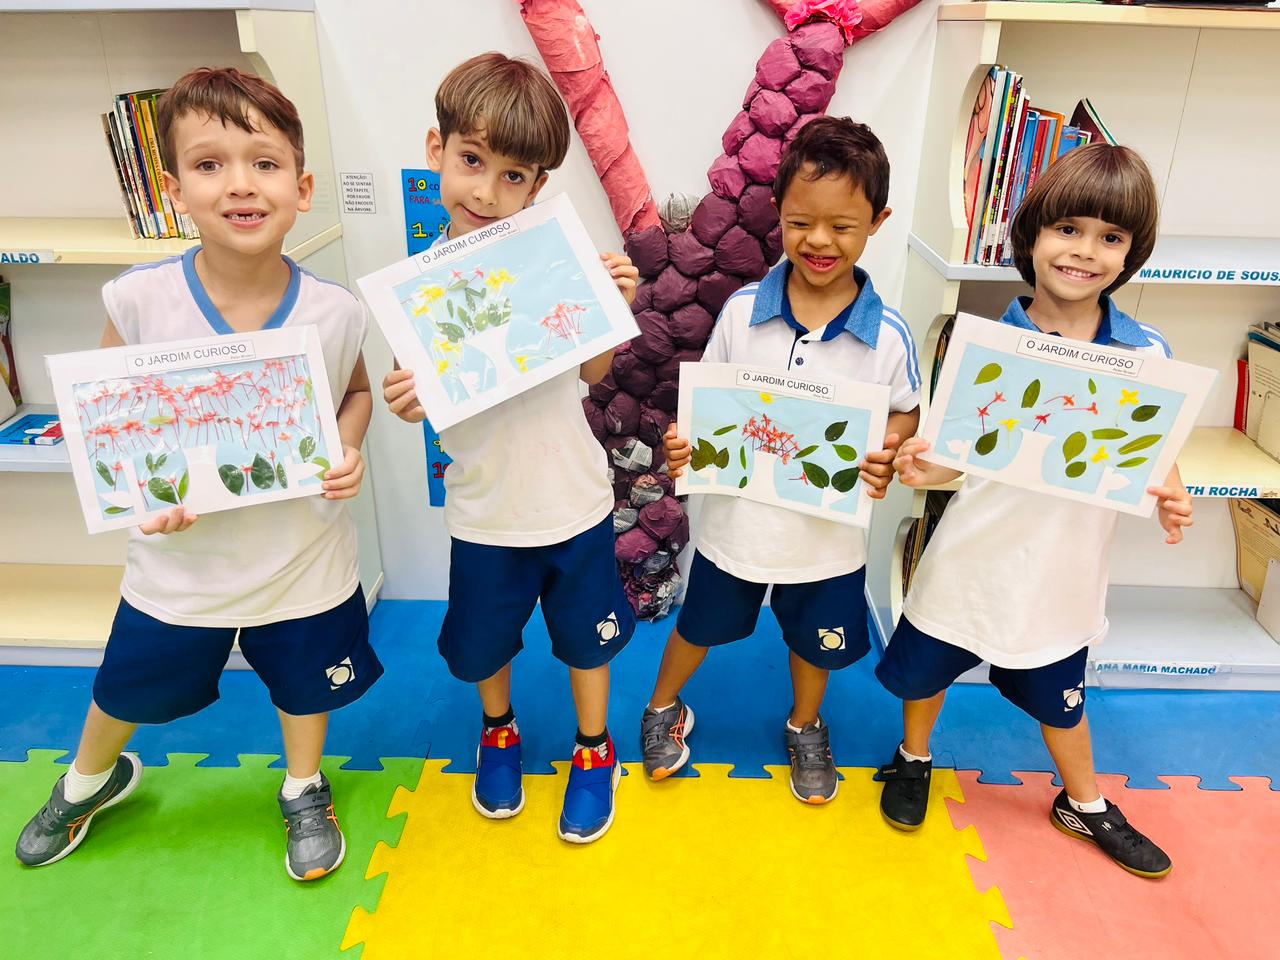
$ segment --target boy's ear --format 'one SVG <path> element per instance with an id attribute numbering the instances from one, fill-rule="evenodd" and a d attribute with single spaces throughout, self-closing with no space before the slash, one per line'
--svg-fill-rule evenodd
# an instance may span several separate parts
<path id="1" fill-rule="evenodd" d="M 426 157 L 428 168 L 437 173 L 441 170 L 443 159 L 444 141 L 438 128 L 432 127 L 428 132 L 425 143 L 426 151 Z"/>
<path id="2" fill-rule="evenodd" d="M 868 237 L 877 233 L 879 229 L 892 213 L 892 209 L 886 206 L 873 220 L 868 231 Z"/>
<path id="3" fill-rule="evenodd" d="M 534 201 L 540 191 L 549 179 L 549 173 L 546 171 L 542 171 L 535 180 L 532 188 L 524 204 L 525 208 L 529 207 Z"/>
<path id="4" fill-rule="evenodd" d="M 315 181 L 314 174 L 309 171 L 304 171 L 298 180 L 299 196 L 297 210 L 304 213 L 311 209 L 315 188 Z"/>
<path id="5" fill-rule="evenodd" d="M 183 200 L 181 188 L 179 180 L 172 174 L 166 170 L 163 173 L 164 186 L 170 197 L 173 202 L 176 211 L 184 215 L 188 213 L 188 209 Z"/>

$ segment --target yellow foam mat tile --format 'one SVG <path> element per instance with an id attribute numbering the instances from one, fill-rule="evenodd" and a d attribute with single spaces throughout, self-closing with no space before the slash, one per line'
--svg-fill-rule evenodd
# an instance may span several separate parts
<path id="1" fill-rule="evenodd" d="M 728 765 L 699 765 L 699 776 L 652 783 L 631 763 L 618 789 L 616 820 L 607 836 L 586 847 L 564 843 L 555 833 L 568 767 L 558 763 L 555 776 L 526 776 L 526 807 L 518 817 L 503 821 L 486 820 L 471 807 L 471 775 L 441 773 L 448 760 L 428 760 L 416 790 L 397 790 L 388 815 L 409 814 L 398 847 L 378 844 L 366 876 L 388 875 L 376 912 L 354 910 L 342 948 L 364 943 L 362 960 L 399 960 L 403 958 L 584 957 L 651 959 L 655 956 L 717 958 L 819 956 L 919 958 L 923 960 L 1000 960 L 990 923 L 1010 924 L 998 890 L 976 891 L 966 856 L 984 857 L 975 828 L 958 831 L 951 825 L 943 798 L 964 799 L 951 770 L 934 770 L 930 815 L 920 831 L 905 834 L 887 826 L 878 811 L 880 787 L 869 768 L 844 768 L 838 797 L 826 806 L 807 806 L 791 796 L 786 767 L 768 767 L 769 779 L 730 779 Z"/>

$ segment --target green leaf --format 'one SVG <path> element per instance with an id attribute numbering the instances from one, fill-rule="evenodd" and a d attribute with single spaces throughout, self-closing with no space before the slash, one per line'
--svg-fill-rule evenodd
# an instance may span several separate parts
<path id="1" fill-rule="evenodd" d="M 245 484 L 244 474 L 238 466 L 231 464 L 223 464 L 218 467 L 218 473 L 225 487 L 234 495 L 240 496 Z"/>
<path id="2" fill-rule="evenodd" d="M 1088 388 L 1091 395 L 1096 394 L 1097 390 L 1096 383 L 1091 377 L 1088 381 Z"/>
<path id="3" fill-rule="evenodd" d="M 737 425 L 731 424 L 718 429 L 714 432 L 713 436 L 720 436 L 733 431 L 737 429 Z"/>
<path id="4" fill-rule="evenodd" d="M 1130 468 L 1135 467 L 1147 462 L 1148 458 L 1146 457 L 1137 457 L 1135 458 L 1127 459 L 1117 464 L 1117 468 Z"/>
<path id="5" fill-rule="evenodd" d="M 254 485 L 260 489 L 265 490 L 273 486 L 275 481 L 275 472 L 271 463 L 260 454 L 255 454 L 250 477 Z"/>
<path id="6" fill-rule="evenodd" d="M 818 444 L 814 444 L 801 449 L 796 455 L 796 459 L 802 459 L 813 454 L 818 448 Z"/>
<path id="7" fill-rule="evenodd" d="M 112 471 L 100 460 L 95 464 L 98 475 L 114 489 L 116 485 Z"/>
<path id="8" fill-rule="evenodd" d="M 189 487 L 189 471 L 185 470 L 184 471 L 178 483 L 178 496 L 180 500 L 185 500 L 186 495 Z"/>
<path id="9" fill-rule="evenodd" d="M 104 509 L 104 513 L 108 515 L 117 515 L 129 512 L 132 508 L 128 508 L 116 506 L 109 506 Z"/>
<path id="10" fill-rule="evenodd" d="M 727 448 L 717 450 L 714 461 L 714 462 L 718 469 L 726 469 L 729 464 L 729 452 Z"/>
<path id="11" fill-rule="evenodd" d="M 305 388 L 305 393 L 308 404 L 314 403 L 314 389 L 312 381 L 309 377 L 305 382 L 304 386 Z"/>
<path id="12" fill-rule="evenodd" d="M 831 486 L 840 493 L 849 493 L 854 487 L 858 481 L 860 475 L 858 468 L 849 468 L 835 472 L 831 479 Z"/>
<path id="13" fill-rule="evenodd" d="M 441 332 L 452 342 L 459 342 L 466 338 L 466 333 L 464 329 L 454 324 L 443 321 L 437 324 Z"/>
<path id="14" fill-rule="evenodd" d="M 287 489 L 288 485 L 283 463 L 276 463 L 276 477 L 282 489 Z"/>
<path id="15" fill-rule="evenodd" d="M 837 455 L 843 460 L 849 462 L 857 460 L 858 456 L 855 448 L 849 445 L 835 444 L 834 449 Z"/>
<path id="16" fill-rule="evenodd" d="M 998 430 L 993 430 L 983 435 L 975 442 L 975 451 L 981 456 L 985 456 L 991 453 L 996 447 L 998 436 Z"/>
<path id="17" fill-rule="evenodd" d="M 154 462 L 153 471 L 159 471 L 167 460 L 167 453 L 160 455 Z"/>
<path id="18" fill-rule="evenodd" d="M 1163 435 L 1154 434 L 1152 435 L 1144 435 L 1124 445 L 1119 448 L 1119 453 L 1123 454 L 1127 454 L 1151 447 L 1162 439 Z"/>
<path id="19" fill-rule="evenodd" d="M 322 457 L 318 456 L 311 458 L 310 462 L 319 465 L 322 469 L 322 471 L 326 472 L 331 469 L 329 461 Z"/>
<path id="20" fill-rule="evenodd" d="M 1105 428 L 1092 431 L 1092 438 L 1099 440 L 1110 440 L 1119 439 L 1127 436 L 1127 431 L 1116 428 Z"/>
<path id="21" fill-rule="evenodd" d="M 155 426 L 161 426 L 170 424 L 174 422 L 175 418 L 171 416 L 156 416 L 147 420 L 148 424 Z"/>
<path id="22" fill-rule="evenodd" d="M 1021 405 L 1023 409 L 1028 409 L 1034 407 L 1040 394 L 1041 388 L 1041 384 L 1039 379 L 1035 379 L 1029 383 L 1023 394 Z"/>
<path id="23" fill-rule="evenodd" d="M 1002 367 L 997 363 L 992 362 L 986 365 L 982 368 L 974 382 L 975 386 L 994 380 L 1002 375 Z"/>
<path id="24" fill-rule="evenodd" d="M 1066 475 L 1070 478 L 1077 478 L 1084 474 L 1087 468 L 1087 463 L 1083 460 L 1070 463 L 1066 466 Z"/>
<path id="25" fill-rule="evenodd" d="M 699 438 L 691 454 L 691 466 L 694 471 L 701 471 L 714 463 L 717 451 L 712 444 L 704 438 Z"/>
<path id="26" fill-rule="evenodd" d="M 148 472 L 152 473 L 156 470 L 152 454 L 147 453 L 145 457 L 145 462 Z"/>
<path id="27" fill-rule="evenodd" d="M 738 485 L 739 489 L 745 488 L 749 482 L 747 477 L 742 477 L 739 481 Z"/>
<path id="28" fill-rule="evenodd" d="M 835 443 L 844 433 L 848 425 L 848 421 L 840 421 L 829 425 L 826 429 L 824 435 L 827 442 Z"/>
<path id="29" fill-rule="evenodd" d="M 178 498 L 173 488 L 168 481 L 158 477 L 153 477 L 148 481 L 147 486 L 148 491 L 155 499 L 175 505 L 178 505 Z"/>
<path id="30" fill-rule="evenodd" d="M 746 447 L 739 447 L 740 460 L 741 465 L 745 470 L 747 467 Z"/>
<path id="31" fill-rule="evenodd" d="M 1084 433 L 1077 431 L 1068 436 L 1063 443 L 1062 450 L 1064 458 L 1068 463 L 1083 453 L 1087 445 L 1088 439 Z"/>
<path id="32" fill-rule="evenodd" d="M 1131 414 L 1132 420 L 1136 422 L 1146 422 L 1156 416 L 1160 409 L 1160 405 L 1152 405 L 1148 404 L 1137 407 Z"/>
<path id="33" fill-rule="evenodd" d="M 308 436 L 304 436 L 299 445 L 299 453 L 302 460 L 310 460 L 315 452 L 317 444 L 315 438 Z"/>
<path id="34" fill-rule="evenodd" d="M 820 489 L 825 489 L 830 483 L 830 479 L 827 471 L 817 464 L 804 460 L 801 464 L 805 475 L 811 484 Z"/>
<path id="35" fill-rule="evenodd" d="M 449 315 L 452 316 L 454 315 L 454 311 L 453 304 L 451 300 L 446 299 L 446 308 Z"/>

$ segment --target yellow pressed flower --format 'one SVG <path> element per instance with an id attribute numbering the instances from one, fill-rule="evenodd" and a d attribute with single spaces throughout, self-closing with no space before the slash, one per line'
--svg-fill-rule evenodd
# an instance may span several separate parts
<path id="1" fill-rule="evenodd" d="M 1021 421 L 1015 418 L 1011 418 L 1001 421 L 1001 425 L 1005 426 L 1007 430 L 1011 430 Z"/>
<path id="2" fill-rule="evenodd" d="M 499 270 L 490 272 L 486 280 L 486 284 L 495 292 L 499 292 L 504 285 L 514 282 L 514 278 L 504 268 Z"/>
<path id="3" fill-rule="evenodd" d="M 523 372 L 528 372 L 528 367 L 527 363 L 528 357 L 525 355 L 516 355 L 515 360 L 520 371 Z"/>
<path id="4" fill-rule="evenodd" d="M 1139 390 L 1128 390 L 1121 388 L 1121 397 L 1119 403 L 1122 406 L 1128 404 L 1138 404 Z"/>
<path id="5" fill-rule="evenodd" d="M 1092 458 L 1093 462 L 1098 463 L 1110 458 L 1105 447 L 1105 446 L 1099 448 Z"/>
<path id="6" fill-rule="evenodd" d="M 439 375 L 442 375 L 448 371 L 449 365 L 449 360 L 441 359 L 437 365 L 437 371 Z"/>
<path id="7" fill-rule="evenodd" d="M 771 394 L 762 392 L 760 395 L 761 399 L 764 403 L 770 404 L 773 403 L 773 397 Z"/>

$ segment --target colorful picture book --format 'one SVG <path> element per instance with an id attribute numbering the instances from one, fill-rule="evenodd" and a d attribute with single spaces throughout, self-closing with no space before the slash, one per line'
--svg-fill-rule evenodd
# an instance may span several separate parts
<path id="1" fill-rule="evenodd" d="M 165 91 L 158 89 L 116 95 L 111 112 L 101 115 L 102 128 L 115 169 L 125 211 L 134 238 L 161 239 L 198 239 L 198 231 L 189 216 L 177 212 L 165 188 L 159 141 L 156 104 Z"/>
<path id="2" fill-rule="evenodd" d="M 567 197 L 558 196 L 361 278 L 357 283 L 400 364 L 414 371 L 418 396 L 431 423 L 441 431 L 567 371 L 639 334 L 635 321 Z"/>
<path id="3" fill-rule="evenodd" d="M 1192 429 L 1217 374 L 1214 370 L 1160 357 L 1034 332 L 961 313 L 956 318 L 943 368 L 921 434 L 934 447 L 927 455 L 928 461 L 1019 487 L 1148 517 L 1156 504 L 1146 488 L 1165 480 Z"/>
<path id="4" fill-rule="evenodd" d="M 11 336 L 12 314 L 11 285 L 0 277 L 0 422 L 8 418 L 22 401 Z"/>
<path id="5" fill-rule="evenodd" d="M 322 493 L 322 476 L 343 454 L 317 330 L 311 325 L 166 343 L 121 347 L 46 357 L 83 513 L 90 533 L 137 525 L 147 518 L 181 504 L 200 514 Z"/>
<path id="6" fill-rule="evenodd" d="M 62 442 L 63 436 L 60 422 L 57 415 L 49 414 L 26 414 L 0 427 L 0 444 L 21 445 L 34 445 L 51 446 Z"/>
<path id="7" fill-rule="evenodd" d="M 884 385 L 813 380 L 787 372 L 735 363 L 681 363 L 677 421 L 692 445 L 692 462 L 676 483 L 676 494 L 721 494 L 742 497 L 845 524 L 866 527 L 870 522 L 872 503 L 858 468 L 867 450 L 881 448 L 888 414 L 889 390 Z"/>
<path id="8" fill-rule="evenodd" d="M 986 265 L 1011 265 L 1013 252 L 1009 243 L 1009 224 L 1028 191 L 1053 162 L 1074 148 L 1096 141 L 1115 142 L 1088 99 L 1079 101 L 1069 123 L 1063 114 L 1032 105 L 1029 88 L 1020 74 L 1001 66 L 993 66 L 981 81 L 970 118 L 967 136 L 962 188 L 969 227 L 965 262 Z"/>

